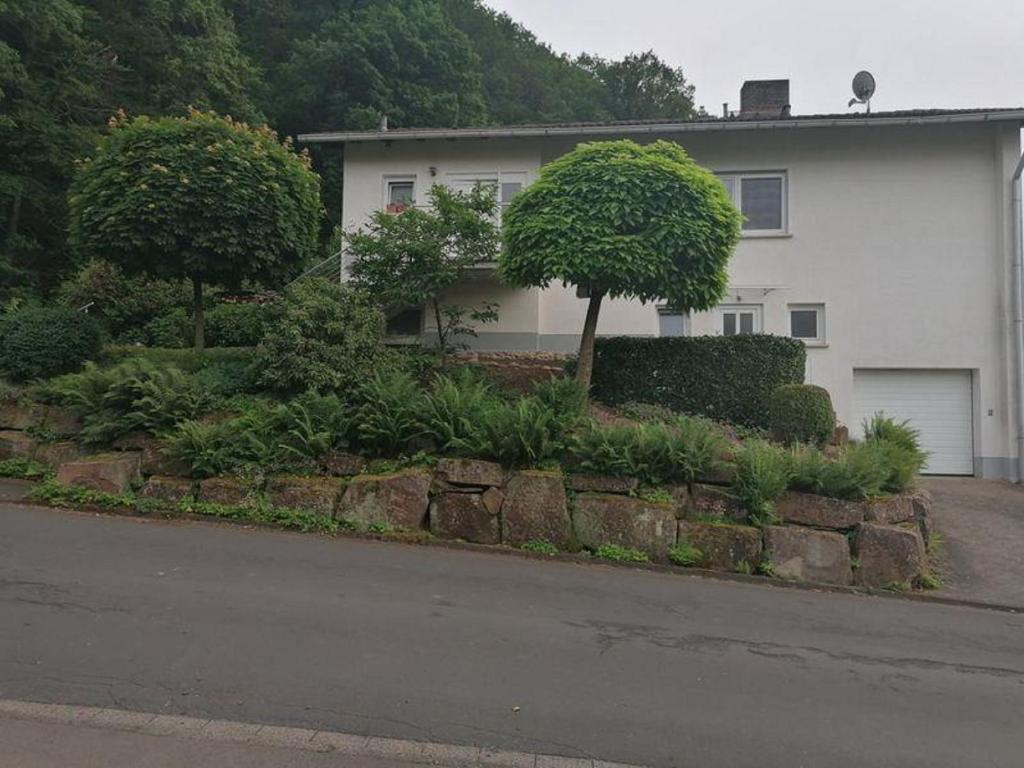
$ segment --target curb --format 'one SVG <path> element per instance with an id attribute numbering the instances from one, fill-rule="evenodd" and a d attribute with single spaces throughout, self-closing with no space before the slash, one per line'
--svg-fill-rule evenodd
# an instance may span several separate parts
<path id="1" fill-rule="evenodd" d="M 74 513 L 127 518 L 150 522 L 166 522 L 183 521 L 269 531 L 285 534 L 422 546 L 516 557 L 525 559 L 593 566 L 601 566 L 737 583 L 741 583 L 785 589 L 842 594 L 957 607 L 963 607 L 1014 614 L 1024 614 L 1024 606 L 989 602 L 918 592 L 900 592 L 868 587 L 837 585 L 794 580 L 775 579 L 764 576 L 654 563 L 629 563 L 600 559 L 593 556 L 561 552 L 552 556 L 500 545 L 485 545 L 435 538 L 426 533 L 375 533 L 344 530 L 333 533 L 305 533 L 272 525 L 177 512 L 142 514 L 130 509 L 117 509 L 89 506 L 68 507 L 21 499 L 1 502 Z"/>
<path id="2" fill-rule="evenodd" d="M 103 708 L 0 699 L 0 718 L 24 721 L 120 731 L 152 736 L 182 738 L 199 741 L 241 744 L 389 760 L 405 763 L 439 765 L 449 768 L 637 768 L 641 767 L 590 759 L 500 750 L 451 744 L 394 739 L 329 731 L 207 719 L 175 715 L 149 713 Z"/>

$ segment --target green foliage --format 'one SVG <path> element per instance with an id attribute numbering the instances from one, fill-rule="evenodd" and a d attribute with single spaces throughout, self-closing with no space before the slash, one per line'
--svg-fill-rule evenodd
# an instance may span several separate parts
<path id="1" fill-rule="evenodd" d="M 586 407 L 587 395 L 586 390 L 574 379 L 567 377 L 553 377 L 536 383 L 533 393 L 539 402 L 556 414 L 561 432 L 567 432 L 576 427 L 584 415 Z"/>
<path id="2" fill-rule="evenodd" d="M 448 375 L 438 375 L 424 397 L 422 414 L 423 434 L 433 441 L 435 448 L 442 453 L 458 455 L 470 454 L 478 448 L 480 428 L 496 397 L 490 385 L 471 368 L 463 367 Z"/>
<path id="3" fill-rule="evenodd" d="M 610 405 L 638 401 L 665 406 L 675 411 L 706 416 L 716 420 L 752 427 L 768 427 L 768 404 L 772 391 L 783 385 L 803 382 L 807 351 L 803 343 L 794 339 L 765 335 L 739 335 L 727 337 L 675 337 L 653 338 L 619 337 L 597 339 L 592 396 Z"/>
<path id="4" fill-rule="evenodd" d="M 774 509 L 774 502 L 788 487 L 791 475 L 790 457 L 786 451 L 763 441 L 751 440 L 743 444 L 735 454 L 736 477 L 733 486 L 733 491 L 750 514 L 752 522 L 759 525 L 767 525 L 775 522 Z"/>
<path id="5" fill-rule="evenodd" d="M 0 477 L 22 479 L 39 479 L 47 477 L 52 473 L 50 467 L 40 462 L 24 457 L 14 457 L 0 461 Z"/>
<path id="6" fill-rule="evenodd" d="M 223 423 L 204 423 L 196 421 L 187 421 L 178 425 L 177 429 L 169 438 L 165 451 L 171 457 L 181 461 L 189 466 L 191 476 L 195 478 L 207 478 L 223 474 L 236 465 L 237 455 L 234 443 L 239 437 L 232 425 Z"/>
<path id="7" fill-rule="evenodd" d="M 644 563 L 649 562 L 649 558 L 646 553 L 636 549 L 624 547 L 613 544 L 605 544 L 598 547 L 595 552 L 596 556 L 601 559 L 619 562 L 638 563 Z"/>
<path id="8" fill-rule="evenodd" d="M 557 414 L 535 397 L 524 397 L 513 403 L 497 400 L 492 401 L 481 418 L 477 445 L 473 453 L 480 458 L 491 459 L 509 467 L 525 467 L 538 466 L 556 457 L 563 447 L 565 437 L 561 430 L 562 423 Z"/>
<path id="9" fill-rule="evenodd" d="M 496 260 L 499 239 L 495 216 L 497 205 L 495 186 L 478 187 L 467 193 L 450 190 L 440 184 L 430 189 L 426 207 L 410 207 L 397 214 L 382 210 L 373 214 L 368 228 L 350 233 L 347 244 L 353 284 L 390 312 L 430 303 L 441 348 L 449 348 L 453 334 L 472 330 L 463 323 L 468 308 L 444 306 L 441 301 L 442 292 L 459 282 L 473 265 Z M 478 322 L 493 319 L 494 309 L 475 318 Z"/>
<path id="10" fill-rule="evenodd" d="M 822 445 L 832 438 L 836 424 L 835 415 L 828 391 L 821 387 L 805 384 L 788 384 L 779 387 L 771 393 L 768 403 L 768 416 L 769 428 L 774 440 L 791 445 L 795 443 Z"/>
<path id="11" fill-rule="evenodd" d="M 726 265 L 739 238 L 741 217 L 721 182 L 710 172 L 695 164 L 680 146 L 663 140 L 644 146 L 625 140 L 584 144 L 542 168 L 539 180 L 515 197 L 502 216 L 505 246 L 500 257 L 501 276 L 513 286 L 547 286 L 553 281 L 562 281 L 614 297 L 634 297 L 646 301 L 662 299 L 681 311 L 711 309 L 723 298 L 727 285 Z"/>
<path id="12" fill-rule="evenodd" d="M 191 349 L 138 347 L 134 346 L 113 346 L 104 348 L 103 357 L 107 362 L 116 363 L 131 359 L 144 359 L 154 364 L 175 367 L 189 373 L 200 372 L 209 367 L 228 366 L 238 369 L 244 365 L 251 365 L 254 360 L 254 348 L 210 348 L 199 354 Z"/>
<path id="13" fill-rule="evenodd" d="M 676 565 L 687 567 L 695 566 L 703 559 L 703 552 L 686 539 L 682 537 L 673 547 L 669 549 L 668 554 L 670 561 Z"/>
<path id="14" fill-rule="evenodd" d="M 521 545 L 520 549 L 526 551 L 544 555 L 553 556 L 559 553 L 558 547 L 546 540 L 535 539 L 526 542 Z"/>
<path id="15" fill-rule="evenodd" d="M 254 347 L 258 345 L 271 327 L 273 316 L 273 309 L 265 304 L 255 303 L 220 303 L 206 313 L 207 344 L 213 347 Z"/>
<path id="16" fill-rule="evenodd" d="M 79 486 L 62 484 L 53 479 L 49 479 L 38 485 L 31 490 L 28 496 L 30 500 L 41 502 L 61 507 L 76 507 L 85 506 L 119 510 L 132 509 L 135 503 L 135 497 L 132 493 L 118 494 L 99 491 Z"/>
<path id="17" fill-rule="evenodd" d="M 652 51 L 630 54 L 620 61 L 610 61 L 594 56 L 584 54 L 577 59 L 578 64 L 594 74 L 604 87 L 605 105 L 612 118 L 619 120 L 650 120 L 658 118 L 684 120 L 694 115 L 694 86 L 688 83 L 681 69 L 672 67 L 664 62 Z"/>
<path id="18" fill-rule="evenodd" d="M 101 345 L 100 329 L 88 315 L 61 307 L 48 307 L 36 306 L 0 316 L 0 372 L 15 381 L 24 381 L 52 376 L 74 370 L 99 353 Z"/>
<path id="19" fill-rule="evenodd" d="M 706 421 L 678 416 L 670 423 L 654 422 L 632 425 L 616 425 L 602 426 L 593 421 L 571 441 L 570 454 L 578 463 L 580 468 L 591 473 L 638 478 L 643 484 L 658 485 L 673 482 L 689 483 L 711 472 L 720 464 L 726 445 L 720 433 Z"/>
<path id="20" fill-rule="evenodd" d="M 867 441 L 883 441 L 891 443 L 909 451 L 920 452 L 920 438 L 919 431 L 911 426 L 909 421 L 897 422 L 880 412 L 863 422 L 863 430 Z"/>
<path id="21" fill-rule="evenodd" d="M 414 380 L 405 372 L 378 372 L 365 381 L 359 390 L 358 397 L 360 404 L 356 418 L 355 437 L 361 447 L 375 454 L 396 454 L 404 452 L 412 442 L 423 435 L 422 416 L 424 409 L 424 397 Z"/>
<path id="22" fill-rule="evenodd" d="M 156 277 L 191 280 L 195 286 L 196 346 L 202 349 L 201 290 L 203 282 L 238 287 L 246 279 L 272 285 L 286 281 L 317 250 L 320 204 L 317 178 L 310 169 L 308 158 L 296 154 L 268 128 L 256 129 L 214 114 L 192 110 L 184 117 L 116 119 L 93 159 L 81 167 L 68 194 L 71 217 L 69 243 L 83 257 L 108 259 L 131 273 L 146 273 Z"/>
<path id="23" fill-rule="evenodd" d="M 384 317 L 364 296 L 329 280 L 309 279 L 294 284 L 276 307 L 270 326 L 257 351 L 257 367 L 260 372 L 260 383 L 273 390 L 281 392 L 350 390 L 365 378 L 384 358 Z"/>
<path id="24" fill-rule="evenodd" d="M 180 511 L 186 514 L 192 514 L 239 522 L 245 522 L 296 530 L 303 532 L 335 533 L 344 527 L 342 522 L 313 512 L 273 506 L 260 498 L 248 505 L 227 505 L 198 502 L 187 502 L 181 505 Z"/>

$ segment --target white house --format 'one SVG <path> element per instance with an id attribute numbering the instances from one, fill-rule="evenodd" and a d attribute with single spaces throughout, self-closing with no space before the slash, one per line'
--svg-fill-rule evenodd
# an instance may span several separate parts
<path id="1" fill-rule="evenodd" d="M 324 133 L 299 137 L 302 142 L 344 144 L 344 224 L 355 229 L 381 206 L 420 202 L 435 182 L 464 188 L 480 182 L 496 184 L 502 204 L 536 178 L 541 166 L 584 141 L 627 137 L 641 142 L 664 138 L 680 143 L 696 161 L 720 175 L 746 217 L 744 236 L 730 264 L 730 295 L 715 311 L 684 318 L 635 301 L 611 301 L 603 307 L 598 333 L 644 335 L 771 333 L 802 338 L 808 346 L 807 380 L 830 390 L 839 419 L 856 432 L 863 418 L 879 410 L 914 421 L 930 454 L 930 472 L 1017 478 L 1021 443 L 1020 270 L 1015 268 L 1014 175 L 1020 169 L 1023 109 L 926 110 L 818 115 L 791 115 L 788 80 L 745 83 L 738 114 L 680 122 L 606 123 Z M 571 351 L 576 348 L 587 304 L 570 288 L 519 290 L 502 286 L 492 270 L 485 269 L 449 298 L 468 305 L 485 299 L 500 303 L 500 322 L 482 328 L 475 345 L 482 349 Z M 414 330 L 429 331 L 429 318 L 416 314 Z"/>

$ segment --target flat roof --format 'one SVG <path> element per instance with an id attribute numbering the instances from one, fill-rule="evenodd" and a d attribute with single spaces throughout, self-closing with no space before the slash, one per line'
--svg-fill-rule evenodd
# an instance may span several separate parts
<path id="1" fill-rule="evenodd" d="M 664 120 L 580 122 L 451 128 L 399 128 L 384 130 L 334 131 L 300 134 L 298 140 L 304 143 L 345 143 L 391 141 L 520 138 L 566 136 L 656 134 L 697 131 L 770 130 L 805 128 L 933 125 L 1006 121 L 1024 123 L 1024 107 L 1007 108 L 943 109 L 909 110 L 867 113 L 846 113 L 779 116 L 737 116 L 728 118 L 704 116 L 681 121 Z"/>

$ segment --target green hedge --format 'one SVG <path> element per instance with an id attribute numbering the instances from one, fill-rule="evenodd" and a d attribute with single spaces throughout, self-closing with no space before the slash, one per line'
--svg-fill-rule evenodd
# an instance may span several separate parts
<path id="1" fill-rule="evenodd" d="M 77 370 L 86 361 L 96 356 L 101 350 L 101 333 L 98 323 L 86 314 L 58 306 L 31 306 L 0 317 L 0 373 L 15 381 L 26 381 L 49 377 Z"/>
<path id="2" fill-rule="evenodd" d="M 769 428 L 768 407 L 771 394 L 781 385 L 803 383 L 807 350 L 801 341 L 770 335 L 739 335 L 727 337 L 712 336 L 657 338 L 620 337 L 599 338 L 596 342 L 592 394 L 605 403 L 617 405 L 631 400 L 665 406 L 676 411 L 699 415 L 750 427 Z"/>
<path id="3" fill-rule="evenodd" d="M 130 358 L 143 358 L 153 363 L 171 365 L 184 371 L 190 373 L 218 364 L 249 364 L 255 360 L 255 349 L 251 347 L 213 347 L 205 349 L 201 354 L 191 349 L 132 346 L 108 346 L 103 351 L 103 360 L 111 365 Z"/>
<path id="4" fill-rule="evenodd" d="M 822 446 L 831 439 L 836 427 L 835 415 L 829 392 L 821 387 L 804 384 L 791 384 L 779 387 L 772 394 L 769 401 L 769 411 L 770 431 L 774 440 L 787 444 L 802 443 Z"/>

